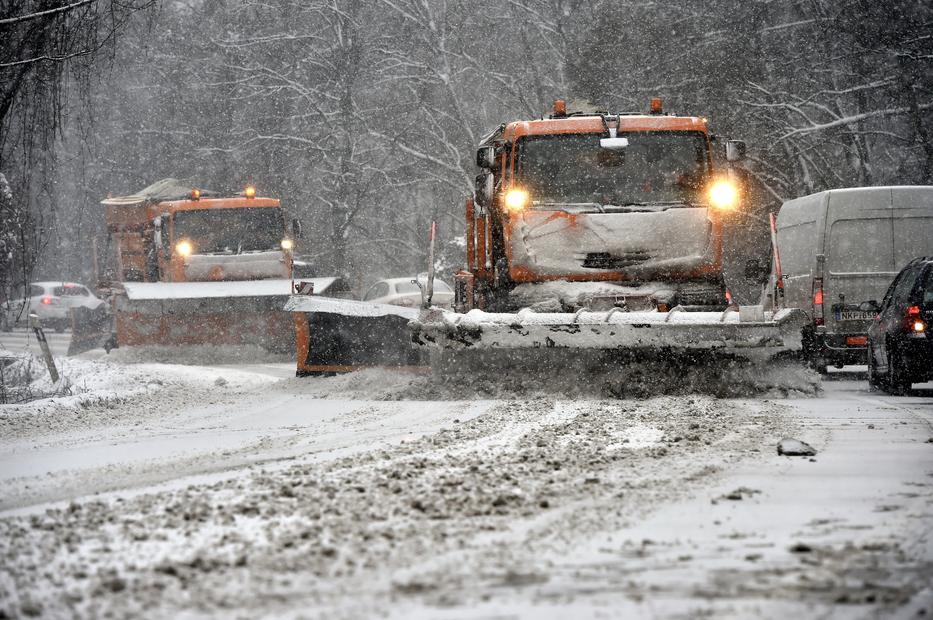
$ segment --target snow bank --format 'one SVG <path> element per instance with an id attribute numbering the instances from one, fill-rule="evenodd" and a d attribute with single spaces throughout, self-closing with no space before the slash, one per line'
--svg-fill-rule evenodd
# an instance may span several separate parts
<path id="1" fill-rule="evenodd" d="M 257 345 L 221 345 L 203 344 L 201 345 L 188 345 L 170 346 L 154 345 L 121 347 L 113 350 L 108 354 L 99 349 L 82 354 L 81 358 L 127 364 L 152 363 L 209 366 L 216 364 L 232 364 L 280 362 L 294 362 L 294 355 L 271 352 Z"/>
<path id="2" fill-rule="evenodd" d="M 25 388 L 39 397 L 26 402 L 0 405 L 0 436 L 10 436 L 42 424 L 59 426 L 68 423 L 60 418 L 93 417 L 103 423 L 138 417 L 138 409 L 158 407 L 188 406 L 210 402 L 221 393 L 260 390 L 278 380 L 275 376 L 227 367 L 201 367 L 176 364 L 141 363 L 137 364 L 123 364 L 110 360 L 72 357 L 54 359 L 62 379 L 57 383 L 53 383 L 43 363 L 34 357 L 21 363 L 31 363 L 33 369 Z M 112 410 L 117 403 L 134 402 L 137 407 L 124 407 L 119 412 Z"/>

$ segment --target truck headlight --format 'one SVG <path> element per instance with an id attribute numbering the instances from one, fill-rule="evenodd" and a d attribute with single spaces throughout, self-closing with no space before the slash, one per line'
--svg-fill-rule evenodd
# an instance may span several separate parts
<path id="1" fill-rule="evenodd" d="M 182 240 L 176 244 L 175 249 L 178 254 L 182 256 L 188 256 L 192 254 L 193 248 L 192 243 L 186 240 Z"/>
<path id="2" fill-rule="evenodd" d="M 284 250 L 292 250 L 294 246 L 293 240 L 289 239 L 283 239 L 281 242 L 281 248 Z"/>
<path id="3" fill-rule="evenodd" d="M 517 188 L 508 191 L 505 196 L 505 205 L 509 211 L 518 212 L 524 210 L 530 203 L 530 198 L 529 193 L 525 190 Z"/>
<path id="4" fill-rule="evenodd" d="M 738 204 L 739 195 L 738 190 L 734 184 L 729 181 L 724 180 L 720 180 L 713 183 L 709 190 L 709 200 L 712 206 L 720 210 L 732 210 L 736 208 Z"/>

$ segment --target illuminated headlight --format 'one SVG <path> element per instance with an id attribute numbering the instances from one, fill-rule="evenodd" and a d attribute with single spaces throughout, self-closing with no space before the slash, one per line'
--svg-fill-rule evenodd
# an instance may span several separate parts
<path id="1" fill-rule="evenodd" d="M 184 240 L 176 243 L 175 249 L 178 254 L 182 256 L 188 256 L 192 254 L 193 248 L 192 244 L 188 241 Z"/>
<path id="2" fill-rule="evenodd" d="M 530 197 L 528 192 L 522 189 L 516 189 L 518 188 L 509 190 L 505 196 L 505 205 L 507 209 L 514 212 L 518 212 L 524 210 L 530 203 Z"/>
<path id="3" fill-rule="evenodd" d="M 292 250 L 294 245 L 292 240 L 290 239 L 283 239 L 281 242 L 281 248 L 284 250 Z"/>
<path id="4" fill-rule="evenodd" d="M 711 205 L 715 208 L 722 210 L 731 210 L 736 208 L 738 204 L 739 194 L 735 185 L 729 181 L 721 180 L 716 182 L 709 188 L 709 200 Z"/>

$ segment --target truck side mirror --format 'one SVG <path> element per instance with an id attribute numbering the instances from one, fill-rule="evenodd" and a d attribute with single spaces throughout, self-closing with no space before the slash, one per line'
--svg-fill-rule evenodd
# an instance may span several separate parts
<path id="1" fill-rule="evenodd" d="M 725 142 L 726 156 L 727 161 L 732 162 L 736 162 L 744 160 L 746 157 L 746 142 L 739 140 L 729 140 Z"/>
<path id="2" fill-rule="evenodd" d="M 491 203 L 495 189 L 494 186 L 494 175 L 488 171 L 475 177 L 475 202 L 481 206 L 487 206 Z"/>
<path id="3" fill-rule="evenodd" d="M 154 237 L 153 235 L 154 246 L 158 248 L 162 245 L 162 235 L 161 228 L 162 220 L 161 216 L 156 216 L 152 221 L 154 229 Z"/>
<path id="4" fill-rule="evenodd" d="M 495 148 L 492 146 L 485 146 L 479 148 L 476 153 L 476 162 L 477 166 L 484 169 L 491 170 L 496 167 L 496 161 Z"/>
<path id="5" fill-rule="evenodd" d="M 293 238 L 299 239 L 303 237 L 301 221 L 297 218 L 293 218 L 291 224 Z"/>

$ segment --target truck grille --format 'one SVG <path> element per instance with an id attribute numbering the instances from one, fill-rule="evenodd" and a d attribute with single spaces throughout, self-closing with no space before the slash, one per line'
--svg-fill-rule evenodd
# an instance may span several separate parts
<path id="1" fill-rule="evenodd" d="M 600 269 L 605 269 L 609 270 L 622 268 L 638 264 L 646 261 L 650 258 L 650 254 L 646 251 L 634 251 L 621 254 L 612 254 L 605 252 L 598 252 L 588 253 L 583 257 L 582 265 L 585 268 Z"/>

